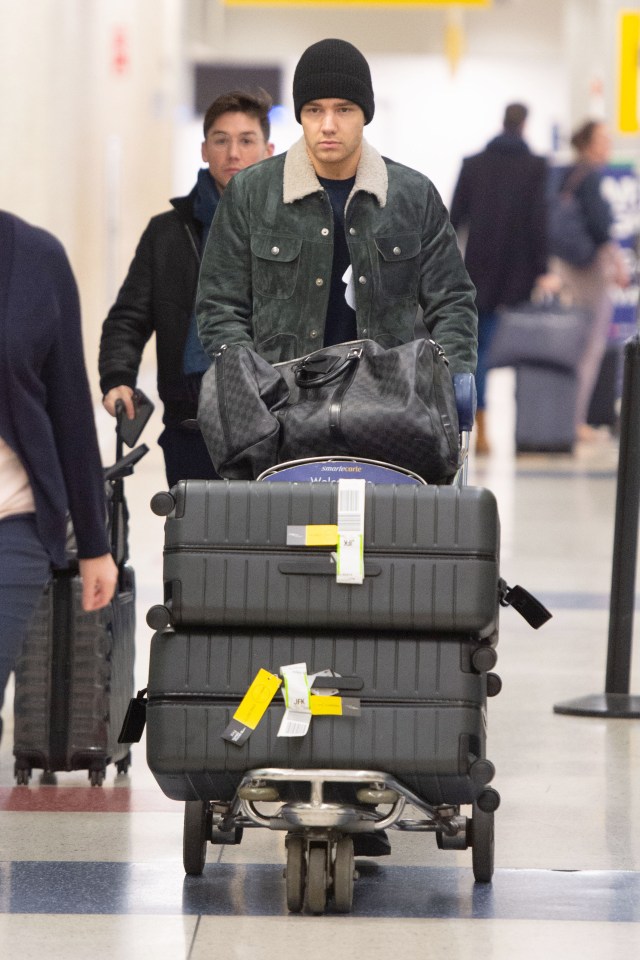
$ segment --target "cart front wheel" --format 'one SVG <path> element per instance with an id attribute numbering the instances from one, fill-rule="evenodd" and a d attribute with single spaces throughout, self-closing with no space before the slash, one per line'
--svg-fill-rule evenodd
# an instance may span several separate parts
<path id="1" fill-rule="evenodd" d="M 494 872 L 494 812 L 483 812 L 474 802 L 470 827 L 472 851 L 472 861 L 474 877 L 477 882 L 490 883 Z"/>
<path id="2" fill-rule="evenodd" d="M 333 892 L 336 909 L 340 912 L 348 912 L 352 909 L 354 881 L 354 856 L 353 839 L 349 836 L 343 836 L 337 842 L 333 870 Z"/>
<path id="3" fill-rule="evenodd" d="M 290 912 L 298 913 L 303 909 L 306 873 L 306 844 L 304 838 L 300 836 L 292 836 L 287 839 L 286 891 L 287 906 Z"/>
<path id="4" fill-rule="evenodd" d="M 317 846 L 312 846 L 309 850 L 307 885 L 307 907 L 312 914 L 322 914 L 326 906 L 327 884 L 327 851 L 325 843 Z"/>
<path id="5" fill-rule="evenodd" d="M 185 801 L 183 841 L 183 863 L 186 875 L 197 876 L 202 874 L 206 862 L 207 844 L 210 837 L 211 827 L 209 805 L 201 801 Z"/>

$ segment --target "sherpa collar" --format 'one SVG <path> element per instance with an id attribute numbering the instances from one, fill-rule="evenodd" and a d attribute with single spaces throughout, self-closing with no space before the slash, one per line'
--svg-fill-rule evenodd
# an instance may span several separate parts
<path id="1" fill-rule="evenodd" d="M 283 187 L 283 203 L 292 203 L 322 189 L 306 149 L 304 136 L 286 152 L 284 168 Z M 354 186 L 347 200 L 347 206 L 356 192 L 363 191 L 373 194 L 382 208 L 386 205 L 388 186 L 388 176 L 386 164 L 379 153 L 363 139 L 361 157 L 358 165 Z"/>

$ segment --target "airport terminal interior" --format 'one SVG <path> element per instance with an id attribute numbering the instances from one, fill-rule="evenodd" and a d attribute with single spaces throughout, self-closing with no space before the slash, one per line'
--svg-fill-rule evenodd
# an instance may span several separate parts
<path id="1" fill-rule="evenodd" d="M 438 850 L 433 834 L 390 831 L 391 856 L 358 859 L 352 913 L 339 915 L 330 906 L 322 917 L 288 914 L 283 875 L 285 853 L 282 833 L 247 828 L 240 846 L 210 846 L 202 877 L 185 877 L 182 862 L 183 804 L 166 798 L 146 766 L 144 741 L 133 746 L 131 770 L 123 777 L 110 765 L 103 787 L 89 787 L 86 772 L 58 773 L 58 787 L 43 784 L 36 769 L 29 787 L 14 785 L 11 711 L 5 710 L 5 731 L 0 751 L 0 940 L 3 956 L 67 958 L 70 948 L 81 958 L 272 958 L 303 950 L 307 957 L 402 954 L 407 957 L 507 960 L 552 957 L 591 960 L 634 958 L 640 947 L 640 793 L 640 721 L 556 714 L 553 706 L 604 693 L 618 457 L 618 440 L 604 427 L 593 442 L 578 445 L 572 455 L 514 455 L 513 370 L 493 371 L 489 386 L 491 457 L 470 459 L 469 483 L 489 487 L 497 497 L 501 521 L 501 573 L 510 585 L 521 584 L 546 605 L 554 617 L 536 632 L 511 608 L 502 609 L 496 671 L 504 682 L 501 693 L 488 701 L 487 755 L 496 766 L 494 785 L 502 799 L 495 816 L 495 872 L 491 885 L 474 883 L 470 851 Z M 163 521 L 148 509 L 151 495 L 165 488 L 161 459 L 153 441 L 160 427 L 155 415 L 142 437 L 152 449 L 126 484 L 131 514 L 131 558 L 138 579 L 136 689 L 146 686 L 150 632 L 144 620 L 148 607 L 161 601 Z M 98 413 L 105 461 L 113 447 L 113 423 Z M 637 651 L 631 676 L 631 694 L 640 693 Z"/>
<path id="2" fill-rule="evenodd" d="M 501 610 L 497 666 L 503 689 L 487 703 L 487 755 L 496 767 L 495 866 L 492 883 L 474 882 L 471 850 L 439 849 L 433 833 L 390 830 L 391 855 L 357 859 L 352 911 L 340 914 L 331 902 L 321 917 L 287 910 L 283 832 L 246 828 L 240 845 L 209 845 L 202 877 L 185 876 L 182 857 L 183 803 L 166 798 L 147 766 L 144 734 L 125 774 L 110 765 L 103 785 L 91 786 L 85 770 L 44 776 L 36 769 L 28 785 L 17 785 L 14 775 L 12 681 L 6 693 L 0 754 L 0 957 L 86 960 L 225 960 L 391 956 L 437 960 L 630 960 L 640 955 L 640 679 L 636 598 L 625 612 L 632 636 L 627 716 L 584 716 L 562 710 L 570 702 L 605 694 L 610 635 L 615 516 L 619 501 L 620 421 L 596 427 L 590 439 L 563 453 L 519 453 L 516 449 L 516 373 L 505 367 L 489 374 L 487 415 L 490 455 L 469 455 L 468 483 L 494 492 L 501 522 L 500 572 L 509 585 L 522 584 L 550 610 L 552 619 L 535 631 L 509 606 Z M 615 159 L 630 170 L 640 162 L 640 135 L 616 130 L 616 17 L 637 4 L 616 0 L 502 0 L 468 5 L 355 4 L 312 6 L 216 0 L 33 0 L 27 5 L 0 0 L 0 116 L 15 148 L 0 169 L 0 206 L 54 232 L 64 243 L 80 284 L 86 352 L 103 463 L 113 462 L 115 425 L 100 405 L 96 361 L 100 328 L 149 216 L 166 209 L 168 197 L 190 190 L 199 161 L 199 123 L 193 104 L 194 63 L 281 67 L 283 100 L 273 125 L 277 152 L 288 148 L 295 130 L 288 97 L 293 67 L 303 48 L 326 35 L 348 38 L 369 56 L 380 109 L 371 140 L 395 157 L 432 175 L 447 204 L 462 157 L 480 147 L 496 130 L 506 101 L 521 98 L 532 106 L 530 134 L 536 152 L 565 157 L 568 130 L 590 113 L 609 122 L 614 136 Z M 150 510 L 151 495 L 167 488 L 160 448 L 161 408 L 159 403 L 141 438 L 150 448 L 124 486 L 130 513 L 130 561 L 136 572 L 136 691 L 146 686 L 152 632 L 144 620 L 149 607 L 162 601 L 163 520 Z M 620 343 L 635 332 L 637 274 L 615 335 Z M 153 347 L 145 354 L 139 386 L 157 401 Z M 427 123 L 416 133 L 416 95 L 399 99 L 411 80 L 419 82 Z"/>

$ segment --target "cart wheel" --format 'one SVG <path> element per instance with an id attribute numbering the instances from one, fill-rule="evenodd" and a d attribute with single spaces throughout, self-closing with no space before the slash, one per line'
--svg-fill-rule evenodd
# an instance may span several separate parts
<path id="1" fill-rule="evenodd" d="M 116 763 L 116 770 L 118 775 L 127 773 L 131 764 L 132 756 L 130 750 L 125 757 Z"/>
<path id="2" fill-rule="evenodd" d="M 286 891 L 287 907 L 290 912 L 299 913 L 303 908 L 306 873 L 306 844 L 304 838 L 300 836 L 292 836 L 287 839 Z"/>
<path id="3" fill-rule="evenodd" d="M 102 786 L 105 778 L 105 772 L 103 769 L 97 770 L 93 769 L 88 772 L 89 777 L 91 786 Z"/>
<path id="4" fill-rule="evenodd" d="M 333 892 L 336 909 L 340 912 L 348 912 L 352 909 L 354 880 L 354 856 L 353 839 L 349 836 L 343 836 L 337 841 L 333 871 Z"/>
<path id="5" fill-rule="evenodd" d="M 327 883 L 327 857 L 326 844 L 312 846 L 309 851 L 307 883 L 306 887 L 307 893 L 307 907 L 312 914 L 320 914 L 324 912 L 326 905 Z"/>
<path id="6" fill-rule="evenodd" d="M 211 832 L 211 825 L 209 804 L 201 801 L 185 801 L 183 840 L 183 862 L 185 873 L 191 876 L 198 876 L 202 874 L 206 861 L 207 845 Z"/>
<path id="7" fill-rule="evenodd" d="M 477 882 L 486 883 L 491 882 L 494 870 L 494 812 L 483 812 L 474 802 L 472 815 L 471 826 L 472 861 L 474 877 Z"/>
<path id="8" fill-rule="evenodd" d="M 18 786 L 23 785 L 28 786 L 31 775 L 31 768 L 16 768 L 15 773 L 16 783 Z"/>

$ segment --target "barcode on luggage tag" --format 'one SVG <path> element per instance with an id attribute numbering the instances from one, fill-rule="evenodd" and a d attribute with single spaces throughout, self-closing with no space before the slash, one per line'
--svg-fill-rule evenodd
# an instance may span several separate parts
<path id="1" fill-rule="evenodd" d="M 343 488 L 339 486 L 338 497 L 338 504 L 339 526 L 341 532 L 360 532 L 362 521 L 364 485 L 361 489 L 347 488 Z"/>
<path id="2" fill-rule="evenodd" d="M 300 737 L 305 736 L 309 728 L 310 715 L 305 716 L 305 720 L 296 720 L 286 712 L 277 735 L 280 737 Z"/>

